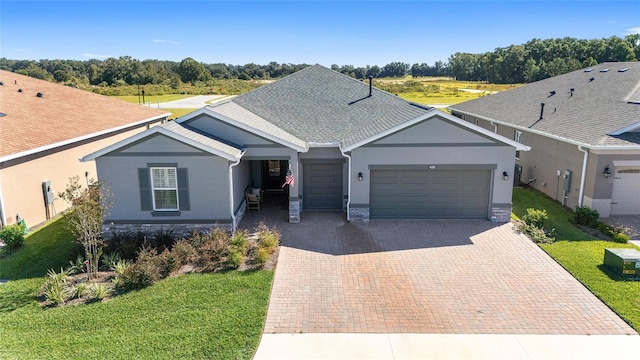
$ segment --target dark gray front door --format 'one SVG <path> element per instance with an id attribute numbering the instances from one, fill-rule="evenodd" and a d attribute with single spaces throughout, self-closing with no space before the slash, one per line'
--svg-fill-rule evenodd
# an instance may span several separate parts
<path id="1" fill-rule="evenodd" d="M 370 205 L 370 217 L 381 219 L 388 218 L 403 219 L 470 219 L 474 218 L 487 219 L 491 175 L 489 170 L 465 170 L 371 170 Z"/>
<path id="2" fill-rule="evenodd" d="M 303 208 L 310 210 L 339 210 L 343 208 L 342 174 L 343 162 L 324 162 L 320 163 L 303 163 Z"/>

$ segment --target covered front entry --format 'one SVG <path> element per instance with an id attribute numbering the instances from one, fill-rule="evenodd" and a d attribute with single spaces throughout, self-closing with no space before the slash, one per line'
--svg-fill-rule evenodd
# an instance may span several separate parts
<path id="1" fill-rule="evenodd" d="M 343 207 L 343 160 L 324 160 L 320 161 L 317 160 L 303 163 L 303 209 L 308 210 L 341 210 Z"/>
<path id="2" fill-rule="evenodd" d="M 377 219 L 487 219 L 490 188 L 491 171 L 487 169 L 458 169 L 452 170 L 403 169 L 399 170 L 371 170 L 370 200 L 370 218 Z"/>
<path id="3" fill-rule="evenodd" d="M 611 204 L 611 215 L 631 215 L 640 214 L 640 168 L 616 168 L 613 180 L 613 186 Z"/>

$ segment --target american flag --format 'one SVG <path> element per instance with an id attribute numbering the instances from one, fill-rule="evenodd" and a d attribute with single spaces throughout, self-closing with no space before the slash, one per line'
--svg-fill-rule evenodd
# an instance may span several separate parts
<path id="1" fill-rule="evenodd" d="M 284 184 L 282 186 L 283 189 L 286 185 L 288 185 L 291 187 L 294 187 L 294 179 L 293 174 L 290 168 L 287 171 Z"/>

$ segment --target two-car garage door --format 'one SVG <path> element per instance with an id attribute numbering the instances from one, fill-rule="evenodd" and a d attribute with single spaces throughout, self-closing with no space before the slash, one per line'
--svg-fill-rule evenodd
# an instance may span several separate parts
<path id="1" fill-rule="evenodd" d="M 449 169 L 428 170 L 400 169 L 398 170 L 371 170 L 370 205 L 370 218 L 375 219 L 383 219 L 387 218 L 400 219 L 470 219 L 474 218 L 487 219 L 490 188 L 491 171 L 487 169 Z"/>

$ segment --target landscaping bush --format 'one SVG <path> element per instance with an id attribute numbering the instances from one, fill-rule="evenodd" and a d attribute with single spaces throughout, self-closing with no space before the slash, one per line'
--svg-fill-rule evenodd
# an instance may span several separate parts
<path id="1" fill-rule="evenodd" d="M 553 243 L 555 240 L 551 233 L 547 233 L 543 228 L 539 228 L 535 226 L 524 223 L 522 223 L 518 228 L 520 232 L 521 232 L 529 236 L 535 243 L 542 244 L 546 244 Z"/>
<path id="2" fill-rule="evenodd" d="M 127 267 L 123 275 L 124 286 L 128 289 L 139 289 L 150 285 L 161 278 L 162 265 L 161 260 L 157 253 L 156 249 L 151 247 L 143 246 L 139 252 L 136 262 Z"/>
<path id="3" fill-rule="evenodd" d="M 197 265 L 201 267 L 205 271 L 218 271 L 223 270 L 226 266 L 228 255 L 228 250 L 230 243 L 229 235 L 224 229 L 217 228 L 208 234 L 204 235 L 204 243 L 198 250 L 198 254 Z"/>
<path id="4" fill-rule="evenodd" d="M 171 251 L 173 257 L 175 261 L 178 268 L 187 264 L 191 262 L 195 258 L 196 254 L 196 250 L 189 241 L 190 240 L 182 239 L 175 242 Z"/>
<path id="5" fill-rule="evenodd" d="M 256 230 L 257 232 L 257 249 L 255 253 L 254 261 L 259 265 L 263 265 L 269 260 L 276 250 L 280 240 L 280 234 L 278 230 L 274 228 L 270 230 L 264 223 L 260 223 Z"/>
<path id="6" fill-rule="evenodd" d="M 615 233 L 611 236 L 613 241 L 617 243 L 627 243 L 629 239 L 629 236 L 621 232 L 616 232 L 618 233 Z"/>
<path id="7" fill-rule="evenodd" d="M 47 274 L 47 278 L 40 291 L 41 295 L 50 303 L 55 306 L 59 305 L 64 304 L 66 296 L 65 291 L 65 287 L 67 283 L 68 274 L 65 270 L 61 269 L 60 273 L 56 273 L 53 269 L 50 269 Z"/>
<path id="8" fill-rule="evenodd" d="M 233 235 L 229 241 L 228 254 L 226 265 L 231 268 L 238 268 L 242 263 L 247 252 L 248 248 L 248 234 L 246 230 L 239 230 Z"/>
<path id="9" fill-rule="evenodd" d="M 521 218 L 526 224 L 534 227 L 539 229 L 543 229 L 544 221 L 548 219 L 548 216 L 546 210 L 541 210 L 530 208 L 528 208 L 526 214 Z"/>
<path id="10" fill-rule="evenodd" d="M 23 245 L 25 237 L 26 226 L 22 224 L 14 224 L 3 227 L 0 231 L 0 239 L 5 245 L 5 251 L 11 252 Z"/>
<path id="11" fill-rule="evenodd" d="M 573 213 L 571 221 L 572 220 L 575 224 L 587 226 L 594 228 L 596 227 L 599 218 L 599 214 L 597 210 L 590 208 L 586 206 L 578 206 Z"/>
<path id="12" fill-rule="evenodd" d="M 101 301 L 109 295 L 110 291 L 111 291 L 107 285 L 103 284 L 93 284 L 87 289 L 88 294 L 88 298 L 92 301 Z"/>
<path id="13" fill-rule="evenodd" d="M 77 255 L 76 260 L 74 261 L 70 260 L 69 263 L 70 264 L 68 268 L 67 269 L 67 273 L 70 275 L 80 274 L 86 272 L 87 267 L 85 263 L 84 257 L 81 255 Z"/>

